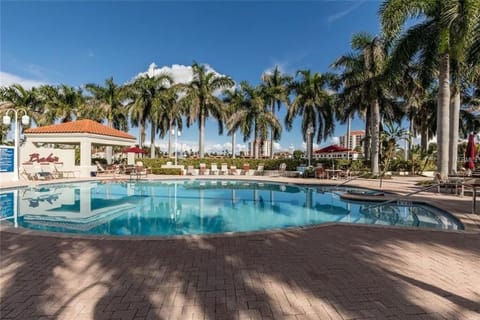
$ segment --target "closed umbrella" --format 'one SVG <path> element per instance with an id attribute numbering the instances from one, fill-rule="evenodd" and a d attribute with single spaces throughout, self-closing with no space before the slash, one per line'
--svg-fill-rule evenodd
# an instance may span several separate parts
<path id="1" fill-rule="evenodd" d="M 465 168 L 473 170 L 475 167 L 475 163 L 476 151 L 474 138 L 474 134 L 470 133 L 465 153 L 466 161 Z"/>

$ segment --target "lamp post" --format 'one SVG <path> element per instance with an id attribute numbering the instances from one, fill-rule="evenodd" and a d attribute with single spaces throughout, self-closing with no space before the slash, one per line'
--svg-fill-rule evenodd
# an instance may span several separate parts
<path id="1" fill-rule="evenodd" d="M 181 135 L 181 131 L 177 129 L 177 134 L 175 134 L 175 129 L 173 129 L 171 130 L 171 134 L 175 136 L 175 167 L 177 164 L 177 160 L 178 156 L 177 151 L 177 136 L 180 137 Z"/>
<path id="2" fill-rule="evenodd" d="M 23 111 L 24 114 L 21 119 L 23 125 L 28 125 L 30 121 L 30 118 L 27 114 L 25 109 L 14 110 L 16 109 L 8 109 L 3 117 L 3 124 L 7 126 L 11 124 L 11 118 L 9 115 L 12 111 L 14 114 L 14 172 L 13 181 L 19 181 L 19 145 L 20 135 L 18 119 L 19 111 Z"/>
<path id="3" fill-rule="evenodd" d="M 312 138 L 311 136 L 314 131 L 312 124 L 311 126 L 310 124 L 306 132 L 307 134 L 307 149 L 308 165 L 310 168 L 311 164 L 311 150 Z"/>

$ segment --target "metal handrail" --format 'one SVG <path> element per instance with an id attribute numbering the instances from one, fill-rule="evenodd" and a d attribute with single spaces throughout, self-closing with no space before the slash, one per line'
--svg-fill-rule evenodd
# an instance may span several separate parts
<path id="1" fill-rule="evenodd" d="M 382 202 L 378 204 L 371 205 L 363 208 L 360 210 L 368 210 L 382 206 L 386 205 L 387 204 L 392 203 L 404 198 L 407 198 L 418 193 L 429 190 L 433 188 L 437 188 L 443 184 L 441 183 L 436 183 L 438 184 L 431 185 L 421 189 L 417 190 L 414 191 L 407 194 L 401 195 L 392 199 Z"/>
<path id="2" fill-rule="evenodd" d="M 336 187 L 344 185 L 352 181 L 369 175 L 369 173 L 365 173 L 367 174 L 364 174 L 357 176 L 354 177 L 345 181 L 343 181 L 334 186 L 336 189 Z"/>

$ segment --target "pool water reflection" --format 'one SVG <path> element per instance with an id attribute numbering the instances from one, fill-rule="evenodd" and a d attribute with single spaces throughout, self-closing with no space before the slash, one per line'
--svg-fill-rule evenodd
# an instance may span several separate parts
<path id="1" fill-rule="evenodd" d="M 421 205 L 402 205 L 391 204 L 370 210 L 361 210 L 372 203 L 351 203 L 340 198 L 339 194 L 351 189 L 334 189 L 326 187 L 304 187 L 285 184 L 244 181 L 179 180 L 171 181 L 112 182 L 108 183 L 94 182 L 65 184 L 21 189 L 15 191 L 18 202 L 18 213 L 6 219 L 19 227 L 48 231 L 85 234 L 129 236 L 167 236 L 187 234 L 206 234 L 274 229 L 298 226 L 305 226 L 330 222 L 337 222 L 413 226 L 447 229 L 457 229 L 462 228 L 461 224 L 448 214 L 429 206 Z"/>

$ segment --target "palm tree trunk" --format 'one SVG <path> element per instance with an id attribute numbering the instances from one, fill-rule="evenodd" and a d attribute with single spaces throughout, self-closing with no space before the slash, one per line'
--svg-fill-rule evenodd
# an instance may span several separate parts
<path id="1" fill-rule="evenodd" d="M 420 153 L 422 156 L 422 158 L 426 156 L 428 147 L 428 135 L 427 130 L 426 128 L 422 128 L 422 132 L 420 134 Z"/>
<path id="2" fill-rule="evenodd" d="M 368 111 L 366 116 L 365 125 L 365 129 L 364 148 L 364 157 L 367 161 L 371 159 L 371 120 L 370 111 Z"/>
<path id="3" fill-rule="evenodd" d="M 199 156 L 200 158 L 204 158 L 204 142 L 205 120 L 205 116 L 203 112 L 201 112 L 199 124 Z"/>
<path id="4" fill-rule="evenodd" d="M 150 148 L 151 148 L 150 152 L 150 156 L 152 159 L 155 158 L 155 134 L 156 128 L 155 123 L 152 122 L 151 127 L 151 139 Z"/>
<path id="5" fill-rule="evenodd" d="M 172 129 L 172 123 L 170 123 L 168 133 L 168 157 L 171 158 L 172 156 L 172 146 L 171 139 L 172 133 L 171 135 Z"/>
<path id="6" fill-rule="evenodd" d="M 410 119 L 409 128 L 410 135 L 408 140 L 407 141 L 407 148 L 406 153 L 407 151 L 407 156 L 406 160 L 413 161 L 412 142 L 414 130 L 414 117 L 413 115 Z"/>
<path id="7" fill-rule="evenodd" d="M 459 119 L 461 99 L 460 95 L 460 91 L 458 86 L 456 86 L 452 101 L 450 107 L 450 133 L 449 153 L 450 157 L 449 166 L 449 174 L 456 174 L 457 169 L 458 147 L 459 125 Z"/>
<path id="8" fill-rule="evenodd" d="M 145 138 L 145 124 L 142 120 L 140 123 L 140 128 L 139 147 L 142 148 L 143 148 L 143 146 Z"/>
<path id="9" fill-rule="evenodd" d="M 449 78 L 450 73 L 449 56 L 448 52 L 440 56 L 439 75 L 439 87 L 437 109 L 437 143 L 438 147 L 437 156 L 438 154 L 437 163 L 437 169 L 443 179 L 448 176 L 448 168 L 449 124 L 450 89 Z"/>
<path id="10" fill-rule="evenodd" d="M 254 159 L 258 159 L 259 151 L 259 145 L 258 132 L 257 127 L 255 124 L 254 135 L 254 144 L 253 148 L 254 152 Z"/>
<path id="11" fill-rule="evenodd" d="M 274 133 L 272 128 L 271 130 L 271 134 L 269 150 L 270 152 L 270 159 L 273 159 L 274 157 L 273 153 L 273 149 Z M 274 117 L 275 115 L 275 102 L 273 102 L 272 105 L 272 113 Z"/>
<path id="12" fill-rule="evenodd" d="M 236 149 L 235 151 L 236 148 L 235 147 L 235 133 L 232 133 L 232 157 L 233 159 L 237 158 L 235 156 Z"/>
<path id="13" fill-rule="evenodd" d="M 379 176 L 379 140 L 380 122 L 379 118 L 380 110 L 378 100 L 375 99 L 373 102 L 371 112 L 371 131 L 372 135 L 371 144 L 371 171 L 374 176 Z"/>
<path id="14" fill-rule="evenodd" d="M 428 145 L 428 135 L 427 130 L 426 128 L 422 128 L 421 137 L 421 154 L 423 158 L 427 153 Z"/>

